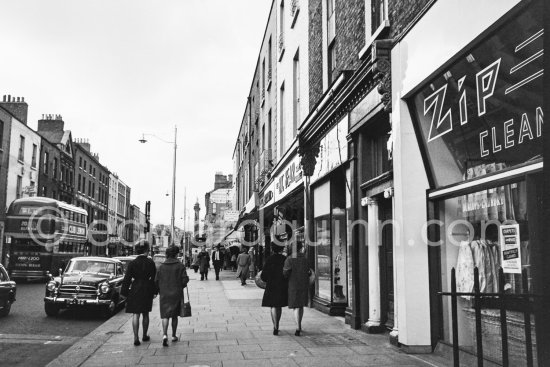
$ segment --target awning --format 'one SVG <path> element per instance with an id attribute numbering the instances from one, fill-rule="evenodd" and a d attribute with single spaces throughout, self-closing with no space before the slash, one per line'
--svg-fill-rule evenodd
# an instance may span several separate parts
<path id="1" fill-rule="evenodd" d="M 258 192 L 253 192 L 253 194 L 245 206 L 245 211 L 244 209 L 243 215 L 246 215 L 251 213 L 255 210 L 257 210 L 259 202 L 258 197 Z"/>

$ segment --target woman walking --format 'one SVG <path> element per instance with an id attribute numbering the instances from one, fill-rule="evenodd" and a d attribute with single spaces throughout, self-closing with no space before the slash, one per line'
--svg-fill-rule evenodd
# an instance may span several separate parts
<path id="1" fill-rule="evenodd" d="M 210 257 L 207 251 L 206 250 L 206 246 L 203 246 L 200 253 L 198 255 L 199 265 L 199 269 L 201 276 L 201 280 L 208 280 L 208 272 L 210 264 Z"/>
<path id="2" fill-rule="evenodd" d="M 187 275 L 185 267 L 181 262 L 177 260 L 178 248 L 174 246 L 169 246 L 166 251 L 166 261 L 160 265 L 155 279 L 156 285 L 160 295 L 160 315 L 162 320 L 163 334 L 163 346 L 168 346 L 168 339 L 167 334 L 169 319 L 171 319 L 172 335 L 172 342 L 179 341 L 176 333 L 178 324 L 178 318 L 180 311 L 183 295 L 183 290 L 187 285 L 189 279 Z"/>
<path id="3" fill-rule="evenodd" d="M 136 245 L 135 249 L 138 255 L 136 259 L 132 260 L 128 265 L 127 270 L 122 283 L 121 294 L 127 297 L 126 304 L 126 313 L 133 313 L 132 323 L 134 338 L 134 346 L 140 345 L 139 334 L 139 327 L 140 315 L 144 316 L 142 320 L 143 331 L 142 341 L 149 341 L 150 337 L 147 335 L 149 324 L 149 312 L 151 312 L 153 299 L 156 295 L 155 280 L 156 267 L 152 259 L 147 256 L 149 248 L 148 242 L 142 241 Z"/>
<path id="4" fill-rule="evenodd" d="M 295 333 L 296 336 L 300 336 L 302 329 L 302 321 L 304 309 L 304 306 L 308 304 L 309 278 L 309 269 L 308 262 L 302 250 L 303 246 L 303 242 L 297 242 L 295 251 L 285 261 L 283 269 L 283 275 L 289 280 L 288 289 L 288 307 L 294 309 L 294 315 L 297 326 Z"/>
<path id="5" fill-rule="evenodd" d="M 263 267 L 261 274 L 261 279 L 266 282 L 266 286 L 262 302 L 262 307 L 271 307 L 271 316 L 273 324 L 273 335 L 278 335 L 279 329 L 279 324 L 282 312 L 282 307 L 288 306 L 288 284 L 287 280 L 283 275 L 283 268 L 286 257 L 281 254 L 283 247 L 271 242 L 271 249 L 274 254 L 268 257 Z"/>
<path id="6" fill-rule="evenodd" d="M 237 272 L 237 277 L 241 279 L 241 285 L 244 286 L 246 285 L 246 279 L 248 278 L 250 265 L 251 265 L 251 258 L 249 254 L 248 253 L 248 247 L 243 246 L 241 252 L 237 258 L 237 263 L 238 267 Z"/>

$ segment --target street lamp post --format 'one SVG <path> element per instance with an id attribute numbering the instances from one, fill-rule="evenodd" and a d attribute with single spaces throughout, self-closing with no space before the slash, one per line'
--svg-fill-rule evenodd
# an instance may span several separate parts
<path id="1" fill-rule="evenodd" d="M 154 137 L 166 143 L 173 144 L 174 148 L 173 159 L 173 166 L 172 189 L 172 197 L 171 220 L 171 241 L 174 245 L 174 237 L 175 233 L 174 229 L 175 223 L 175 203 L 176 181 L 176 169 L 177 147 L 177 124 L 174 128 L 174 141 L 167 141 L 153 134 L 142 134 L 142 138 L 138 140 L 141 143 L 145 143 L 148 141 L 145 139 L 145 135 Z"/>

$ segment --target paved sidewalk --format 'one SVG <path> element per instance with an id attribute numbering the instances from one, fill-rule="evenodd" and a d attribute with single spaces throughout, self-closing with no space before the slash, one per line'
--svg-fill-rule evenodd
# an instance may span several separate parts
<path id="1" fill-rule="evenodd" d="M 180 318 L 178 330 L 180 341 L 170 342 L 168 347 L 162 347 L 162 335 L 157 298 L 150 316 L 150 342 L 142 342 L 141 346 L 134 347 L 130 316 L 122 311 L 95 331 L 93 337 L 85 338 L 52 362 L 49 366 L 117 366 L 130 365 L 231 367 L 236 366 L 316 366 L 435 366 L 414 356 L 408 355 L 388 343 L 387 336 L 371 335 L 350 329 L 340 318 L 331 317 L 309 308 L 305 309 L 302 337 L 294 336 L 295 327 L 291 310 L 283 309 L 279 336 L 273 336 L 269 309 L 260 307 L 263 290 L 256 287 L 252 281 L 243 287 L 231 271 L 222 271 L 222 281 L 216 281 L 212 270 L 208 281 L 199 281 L 200 277 L 191 270 L 189 287 L 193 316 L 189 318 Z"/>

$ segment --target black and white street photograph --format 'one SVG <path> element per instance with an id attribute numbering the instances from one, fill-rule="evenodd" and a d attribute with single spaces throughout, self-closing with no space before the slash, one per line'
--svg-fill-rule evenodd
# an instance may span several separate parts
<path id="1" fill-rule="evenodd" d="M 123 366 L 216 367 L 472 367 L 550 367 L 550 173 L 543 163 L 549 152 L 543 118 L 550 102 L 550 74 L 545 74 L 550 10 L 546 0 L 0 0 L 0 367 L 100 367 Z"/>

